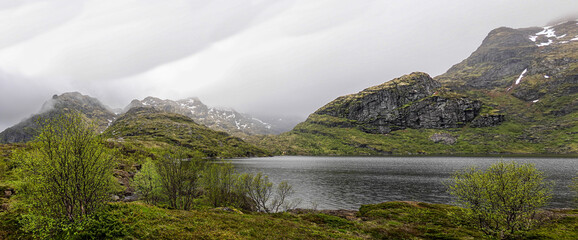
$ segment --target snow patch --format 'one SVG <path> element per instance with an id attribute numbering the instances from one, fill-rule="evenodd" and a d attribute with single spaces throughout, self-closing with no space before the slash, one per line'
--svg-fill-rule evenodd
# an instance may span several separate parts
<path id="1" fill-rule="evenodd" d="M 551 77 L 547 75 L 544 75 L 544 79 L 545 78 L 547 79 Z"/>
<path id="2" fill-rule="evenodd" d="M 548 39 L 548 42 L 544 43 L 537 44 L 535 45 L 539 47 L 546 46 L 547 46 L 553 43 L 554 42 L 550 39 Z"/>
<path id="3" fill-rule="evenodd" d="M 520 75 L 516 81 L 515 84 L 518 85 L 526 72 L 527 72 L 527 67 Z"/>
<path id="4" fill-rule="evenodd" d="M 536 36 L 540 35 L 544 35 L 549 38 L 552 37 L 556 37 L 555 32 L 555 31 L 551 26 L 548 26 L 544 27 L 542 31 L 537 33 L 536 32 Z"/>
<path id="5" fill-rule="evenodd" d="M 570 39 L 570 41 L 578 41 L 578 36 L 577 36 L 574 38 Z"/>
<path id="6" fill-rule="evenodd" d="M 531 102 L 535 103 L 539 101 L 539 99 L 538 99 Z"/>
<path id="7" fill-rule="evenodd" d="M 558 40 L 563 38 L 567 36 L 567 34 L 565 34 L 558 36 L 556 35 L 555 30 L 552 26 L 545 26 L 542 31 L 536 33 L 535 35 L 529 36 L 529 39 L 537 45 L 535 46 L 541 47 L 550 45 L 555 42 L 552 40 Z M 547 38 L 548 42 L 537 43 L 536 41 L 537 41 L 538 36 L 544 36 Z M 568 41 L 561 41 L 560 44 L 568 43 Z M 578 40 L 578 35 L 577 38 L 573 38 L 577 40 Z"/>

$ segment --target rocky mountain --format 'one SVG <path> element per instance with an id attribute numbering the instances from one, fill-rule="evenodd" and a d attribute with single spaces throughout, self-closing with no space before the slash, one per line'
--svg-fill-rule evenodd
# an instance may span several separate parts
<path id="1" fill-rule="evenodd" d="M 478 49 L 462 62 L 453 66 L 445 73 L 435 78 L 447 86 L 458 91 L 465 92 L 471 90 L 502 90 L 521 100 L 528 102 L 537 102 L 545 96 L 555 94 L 561 96 L 577 94 L 578 90 L 578 21 L 570 21 L 560 24 L 538 28 L 513 29 L 504 27 L 491 31 Z M 561 114 L 566 114 L 577 110 L 578 98 L 574 98 L 573 104 L 566 105 L 554 110 Z"/>
<path id="2" fill-rule="evenodd" d="M 502 27 L 491 31 L 478 49 L 466 59 L 450 68 L 447 72 L 432 79 L 426 73 L 413 73 L 364 90 L 358 93 L 340 97 L 310 115 L 306 121 L 297 125 L 292 131 L 276 137 L 267 137 L 256 143 L 269 149 L 277 149 L 277 154 L 344 155 L 426 154 L 498 154 L 503 153 L 534 154 L 578 154 L 578 22 L 571 21 L 552 26 L 515 29 Z"/>
<path id="3" fill-rule="evenodd" d="M 224 109 L 209 107 L 201 102 L 198 98 L 191 98 L 174 101 L 172 100 L 164 100 L 153 97 L 148 97 L 142 100 L 133 100 L 126 108 L 127 110 L 137 107 L 153 107 L 159 110 L 171 113 L 175 113 L 184 115 L 203 125 L 215 130 L 224 131 L 237 136 L 264 134 L 270 134 L 279 133 L 274 130 L 271 124 L 262 121 L 247 114 L 243 114 L 231 109 Z"/>
<path id="4" fill-rule="evenodd" d="M 174 147 L 183 148 L 197 152 L 207 157 L 242 157 L 265 156 L 269 155 L 266 151 L 249 144 L 238 138 L 221 131 L 216 131 L 196 123 L 189 117 L 179 114 L 162 111 L 152 107 L 133 107 L 125 113 L 119 116 L 118 118 L 104 133 L 111 141 L 119 143 L 139 146 L 139 149 L 155 149 L 160 150 Z"/>
<path id="5" fill-rule="evenodd" d="M 369 133 L 386 133 L 407 128 L 455 128 L 462 127 L 475 120 L 471 127 L 492 126 L 498 125 L 503 119 L 503 115 L 494 114 L 492 118 L 486 114 L 480 115 L 483 106 L 482 102 L 460 95 L 448 92 L 441 88 L 441 84 L 425 73 L 418 72 L 403 76 L 380 85 L 368 88 L 358 93 L 340 97 L 318 110 L 314 114 L 330 116 L 347 119 L 363 131 Z"/>
<path id="6" fill-rule="evenodd" d="M 115 120 L 116 116 L 109 108 L 101 103 L 98 99 L 75 92 L 70 92 L 59 95 L 55 95 L 49 100 L 44 103 L 39 113 L 34 115 L 7 129 L 0 133 L 0 143 L 8 143 L 25 142 L 31 140 L 36 136 L 38 127 L 38 121 L 44 119 L 50 118 L 63 113 L 71 111 L 76 111 L 80 113 L 85 117 L 96 125 L 99 131 L 103 131 Z"/>

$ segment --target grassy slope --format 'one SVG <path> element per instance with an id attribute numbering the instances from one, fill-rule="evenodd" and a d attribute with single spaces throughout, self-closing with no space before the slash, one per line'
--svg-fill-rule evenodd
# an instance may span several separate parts
<path id="1" fill-rule="evenodd" d="M 266 149 L 273 149 L 275 154 L 320 155 L 371 155 L 404 154 L 487 154 L 503 153 L 524 154 L 578 154 L 578 94 L 562 94 L 571 86 L 561 85 L 554 91 L 543 96 L 538 102 L 524 101 L 512 96 L 510 92 L 505 89 L 483 90 L 471 90 L 460 93 L 481 100 L 487 105 L 482 111 L 482 115 L 486 112 L 499 112 L 506 115 L 506 121 L 497 127 L 472 128 L 467 125 L 463 128 L 445 129 L 409 129 L 394 131 L 385 135 L 366 133 L 354 127 L 355 123 L 343 118 L 338 118 L 325 115 L 312 114 L 306 121 L 296 126 L 292 131 L 276 136 L 255 137 L 247 140 Z M 447 133 L 457 138 L 456 144 L 450 145 L 432 142 L 429 138 L 436 133 Z M 530 84 L 538 76 L 527 76 L 528 80 L 525 84 Z M 567 71 L 578 71 L 578 62 L 575 69 L 571 68 Z M 565 111 L 570 113 L 560 114 Z"/>
<path id="2" fill-rule="evenodd" d="M 573 113 L 554 120 L 546 118 L 541 121 L 553 121 L 549 125 L 533 124 L 510 118 L 504 123 L 497 127 L 477 128 L 466 127 L 453 129 L 408 129 L 395 131 L 385 135 L 377 134 L 369 134 L 353 127 L 340 128 L 330 127 L 318 122 L 337 122 L 346 120 L 329 116 L 312 114 L 307 121 L 297 125 L 293 131 L 276 136 L 268 136 L 261 139 L 253 139 L 257 145 L 270 149 L 277 149 L 275 154 L 314 155 L 352 155 L 423 154 L 477 154 L 500 153 L 529 154 L 578 154 L 578 127 L 576 123 L 578 113 Z M 447 133 L 457 138 L 457 142 L 453 145 L 431 142 L 430 137 L 436 133 Z M 525 103 L 517 103 L 518 107 L 528 108 Z M 509 97 L 511 102 L 517 102 L 513 97 Z"/>
<path id="3" fill-rule="evenodd" d="M 243 214 L 208 208 L 200 208 L 192 211 L 170 210 L 156 207 L 136 202 L 131 203 L 111 203 L 108 207 L 108 211 L 98 224 L 86 228 L 85 234 L 102 238 L 129 239 L 477 239 L 483 236 L 481 232 L 456 217 L 460 214 L 461 209 L 447 205 L 410 202 L 388 202 L 379 204 L 362 206 L 358 213 L 344 214 L 338 211 L 303 211 L 292 213 L 263 214 L 259 213 L 247 213 Z M 578 235 L 578 210 L 565 210 L 556 212 L 547 212 L 548 220 L 544 220 L 538 228 L 518 236 L 523 239 L 576 239 Z M 18 215 L 4 212 L 0 214 L 0 239 L 28 239 L 29 236 L 18 230 L 18 223 L 14 220 Z"/>
<path id="4" fill-rule="evenodd" d="M 150 109 L 141 109 L 128 113 L 121 117 L 103 133 L 112 142 L 123 145 L 128 146 L 134 150 L 147 149 L 159 150 L 177 147 L 199 152 L 208 157 L 222 157 L 227 158 L 236 157 L 265 156 L 269 154 L 264 150 L 256 147 L 226 133 L 212 130 L 196 123 L 188 117 L 177 114 L 161 112 Z"/>

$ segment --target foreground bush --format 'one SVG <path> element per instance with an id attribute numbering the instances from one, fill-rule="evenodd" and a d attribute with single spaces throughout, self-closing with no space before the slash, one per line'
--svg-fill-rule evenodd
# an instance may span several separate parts
<path id="1" fill-rule="evenodd" d="M 501 238 L 513 235 L 518 231 L 529 230 L 535 223 L 534 217 L 537 209 L 544 206 L 551 197 L 551 185 L 545 182 L 543 174 L 530 164 L 519 164 L 515 162 L 506 163 L 498 162 L 484 171 L 474 168 L 465 169 L 454 174 L 453 181 L 449 184 L 449 193 L 455 197 L 460 205 L 468 209 L 467 218 L 486 234 L 496 236 Z"/>
<path id="2" fill-rule="evenodd" d="M 21 169 L 20 175 L 22 183 L 19 189 L 29 213 L 23 215 L 22 221 L 28 231 L 33 232 L 37 235 L 48 237 L 60 231 L 64 231 L 72 225 L 76 225 L 91 217 L 96 212 L 110 199 L 110 192 L 115 186 L 112 171 L 114 163 L 103 144 L 103 140 L 97 135 L 94 127 L 83 121 L 82 116 L 75 113 L 69 113 L 42 122 L 42 128 L 37 138 L 31 143 L 28 151 L 23 151 L 17 154 L 20 161 Z"/>

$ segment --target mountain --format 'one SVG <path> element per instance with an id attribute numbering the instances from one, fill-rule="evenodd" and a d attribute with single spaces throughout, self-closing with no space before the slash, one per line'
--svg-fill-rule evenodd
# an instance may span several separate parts
<path id="1" fill-rule="evenodd" d="M 578 22 L 571 21 L 552 26 L 515 29 L 502 27 L 491 31 L 478 49 L 466 59 L 450 68 L 447 72 L 433 79 L 424 73 L 413 73 L 364 90 L 358 93 L 340 97 L 319 109 L 292 130 L 277 137 L 265 137 L 256 143 L 268 149 L 277 149 L 277 154 L 342 155 L 433 154 L 492 154 L 507 153 L 530 154 L 578 154 Z"/>
<path id="2" fill-rule="evenodd" d="M 114 122 L 103 134 L 110 139 L 110 141 L 126 144 L 140 146 L 139 148 L 156 149 L 160 150 L 173 147 L 183 147 L 192 151 L 197 151 L 207 157 L 242 157 L 265 156 L 269 155 L 265 150 L 260 149 L 224 132 L 216 131 L 196 123 L 189 117 L 179 114 L 162 111 L 152 107 L 133 107 L 125 113 L 120 116 Z"/>
<path id="3" fill-rule="evenodd" d="M 32 116 L 9 128 L 0 133 L 0 143 L 13 143 L 30 141 L 36 136 L 38 127 L 38 120 L 51 118 L 60 114 L 71 111 L 76 111 L 80 113 L 89 120 L 94 122 L 100 132 L 105 130 L 114 120 L 117 116 L 109 108 L 101 103 L 98 99 L 75 92 L 70 92 L 59 95 L 55 95 L 49 100 L 44 103 L 39 113 Z"/>
<path id="4" fill-rule="evenodd" d="M 382 134 L 407 128 L 456 128 L 465 126 L 470 123 L 472 127 L 498 125 L 503 119 L 503 115 L 495 114 L 481 114 L 483 103 L 458 94 L 449 92 L 441 87 L 441 84 L 425 73 L 419 73 L 410 74 L 364 90 L 358 93 L 340 97 L 319 109 L 313 114 L 320 115 L 326 115 L 339 118 L 346 119 L 354 126 L 367 133 Z"/>
<path id="5" fill-rule="evenodd" d="M 453 89 L 464 92 L 473 91 L 480 93 L 491 91 L 504 93 L 526 102 L 544 106 L 545 114 L 554 114 L 560 116 L 575 112 L 578 108 L 578 98 L 576 94 L 578 90 L 578 21 L 572 21 L 561 24 L 539 28 L 529 28 L 521 29 L 499 28 L 490 32 L 479 48 L 466 59 L 460 63 L 453 66 L 445 73 L 435 78 L 445 85 Z"/>
<path id="6" fill-rule="evenodd" d="M 164 100 L 153 97 L 148 97 L 142 100 L 133 100 L 126 108 L 127 110 L 136 107 L 153 107 L 159 110 L 167 112 L 181 114 L 186 116 L 201 124 L 218 131 L 224 131 L 234 135 L 242 137 L 248 135 L 269 134 L 280 133 L 273 128 L 271 124 L 262 121 L 247 114 L 243 114 L 231 109 L 222 109 L 210 107 L 204 104 L 197 98 L 191 98 L 174 101 L 172 100 Z"/>

